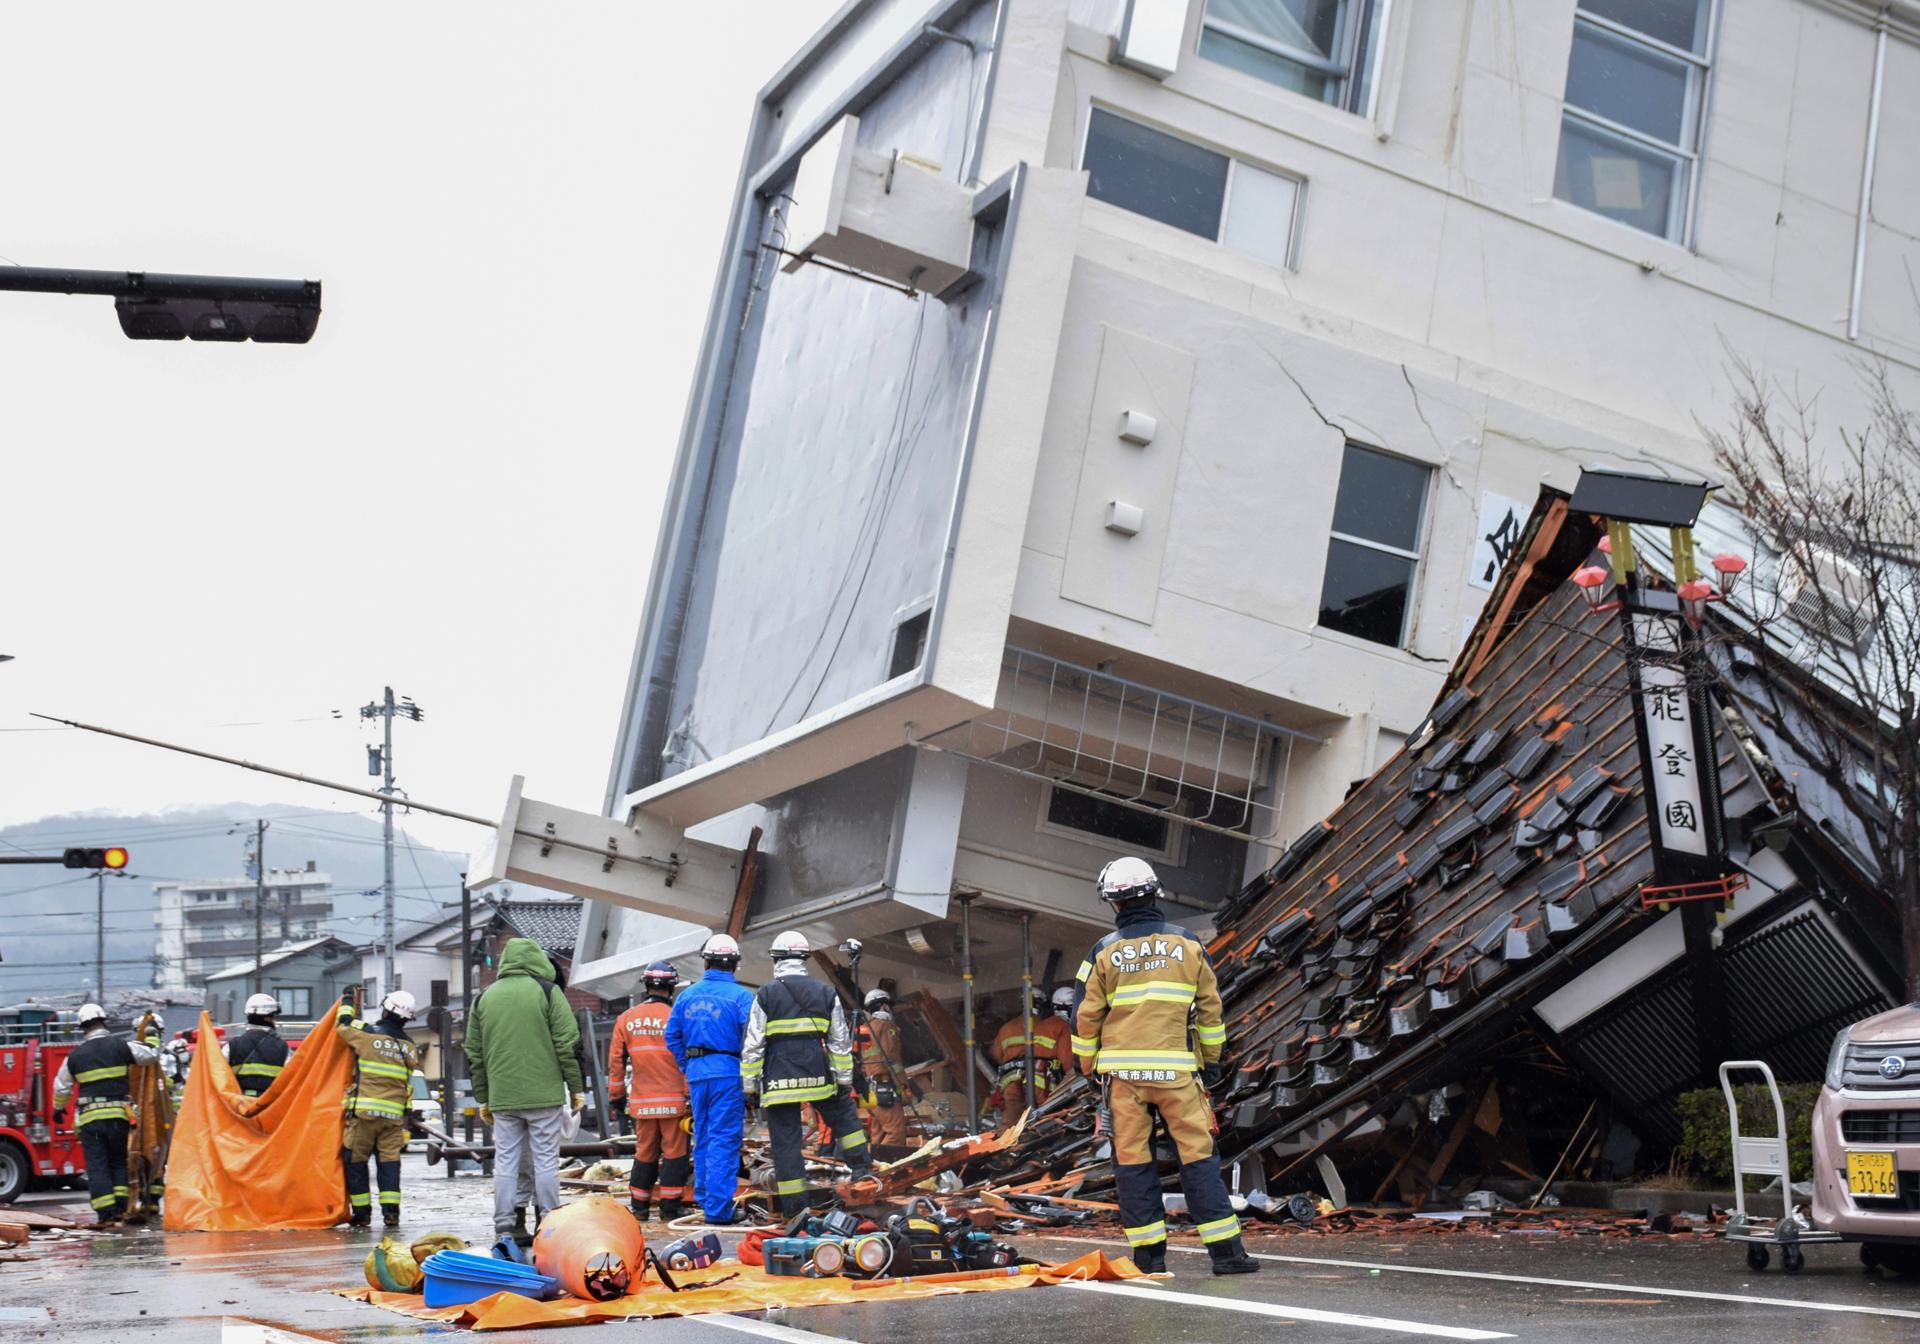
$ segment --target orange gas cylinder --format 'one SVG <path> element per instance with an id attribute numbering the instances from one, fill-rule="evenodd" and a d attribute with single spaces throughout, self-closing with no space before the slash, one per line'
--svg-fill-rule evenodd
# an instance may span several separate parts
<path id="1" fill-rule="evenodd" d="M 566 1291 L 578 1298 L 604 1301 L 621 1297 L 640 1284 L 644 1271 L 645 1236 L 639 1224 L 622 1202 L 607 1196 L 593 1196 L 558 1208 L 543 1218 L 532 1245 L 534 1268 L 559 1280 Z"/>

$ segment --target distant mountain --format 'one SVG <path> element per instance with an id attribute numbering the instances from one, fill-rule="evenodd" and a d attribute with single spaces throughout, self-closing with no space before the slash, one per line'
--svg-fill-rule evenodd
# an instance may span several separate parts
<path id="1" fill-rule="evenodd" d="M 256 817 L 269 821 L 265 845 L 268 869 L 304 869 L 309 862 L 332 878 L 334 934 L 360 944 L 378 936 L 383 859 L 379 816 L 273 804 L 231 803 L 190 807 L 149 814 L 72 813 L 0 829 L 0 853 L 57 853 L 66 846 L 124 844 L 130 852 L 129 876 L 105 879 L 106 973 L 108 987 L 145 985 L 151 982 L 156 880 L 231 878 L 244 875 Z M 96 883 L 92 873 L 38 865 L 0 865 L 0 1004 L 35 994 L 69 993 L 94 986 L 96 951 Z M 440 905 L 458 902 L 467 855 L 432 849 L 406 836 L 396 829 L 396 913 L 401 930 L 429 921 Z"/>

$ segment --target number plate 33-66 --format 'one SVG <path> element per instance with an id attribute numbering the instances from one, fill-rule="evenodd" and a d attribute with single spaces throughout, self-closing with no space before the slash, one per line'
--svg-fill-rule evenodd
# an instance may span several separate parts
<path id="1" fill-rule="evenodd" d="M 1895 1165 L 1895 1155 L 1890 1152 L 1848 1152 L 1846 1158 L 1847 1181 L 1850 1192 L 1857 1196 L 1880 1197 L 1893 1197 L 1899 1194 Z"/>

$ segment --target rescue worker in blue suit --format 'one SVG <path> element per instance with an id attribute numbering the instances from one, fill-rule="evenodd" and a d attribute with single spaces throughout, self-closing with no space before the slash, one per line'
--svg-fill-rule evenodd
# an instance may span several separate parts
<path id="1" fill-rule="evenodd" d="M 738 1182 L 745 1115 L 740 1059 L 755 994 L 737 982 L 735 974 L 741 957 L 737 941 L 725 934 L 715 934 L 701 949 L 706 968 L 703 978 L 682 992 L 674 1002 L 664 1033 L 665 1043 L 687 1079 L 693 1119 L 694 1197 L 709 1224 L 728 1224 L 737 1217 L 733 1198 Z"/>

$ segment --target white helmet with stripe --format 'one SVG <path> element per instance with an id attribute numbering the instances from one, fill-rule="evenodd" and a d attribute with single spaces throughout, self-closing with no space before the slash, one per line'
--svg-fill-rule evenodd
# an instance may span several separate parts
<path id="1" fill-rule="evenodd" d="M 788 960 L 804 959 L 810 956 L 812 951 L 809 941 L 805 935 L 795 930 L 789 930 L 781 933 L 773 940 L 770 951 L 770 958 L 776 962 Z"/>
<path id="2" fill-rule="evenodd" d="M 409 992 L 397 990 L 386 995 L 381 1002 L 382 1014 L 390 1014 L 403 1020 L 413 1019 L 417 1012 L 416 1000 Z"/>
<path id="3" fill-rule="evenodd" d="M 1055 988 L 1051 997 L 1052 1007 L 1059 1013 L 1064 1016 L 1071 1010 L 1076 996 L 1075 986 L 1071 984 L 1064 984 Z"/>
<path id="4" fill-rule="evenodd" d="M 282 1011 L 281 1006 L 274 996 L 263 993 L 251 995 L 246 1001 L 244 1011 L 247 1016 L 275 1016 Z"/>

